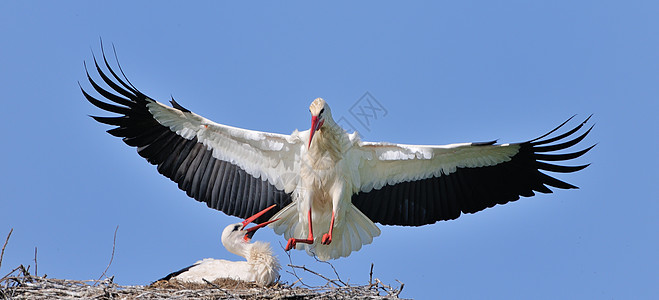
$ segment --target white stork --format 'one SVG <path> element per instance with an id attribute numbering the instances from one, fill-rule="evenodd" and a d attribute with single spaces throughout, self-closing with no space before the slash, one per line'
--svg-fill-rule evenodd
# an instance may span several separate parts
<path id="1" fill-rule="evenodd" d="M 269 285 L 275 282 L 279 276 L 280 265 L 278 259 L 274 256 L 268 243 L 258 241 L 250 243 L 252 237 L 257 230 L 277 220 L 276 219 L 268 221 L 246 229 L 247 225 L 274 207 L 273 205 L 240 223 L 232 224 L 223 229 L 221 239 L 222 243 L 227 250 L 246 259 L 246 261 L 230 261 L 219 259 L 208 258 L 198 261 L 193 265 L 168 275 L 157 281 L 166 280 L 175 280 L 194 283 L 204 283 L 204 279 L 211 282 L 223 278 L 228 278 L 256 283 L 260 285 Z"/>
<path id="2" fill-rule="evenodd" d="M 534 195 L 534 191 L 545 193 L 553 192 L 546 186 L 563 189 L 572 189 L 577 187 L 545 174 L 541 171 L 568 173 L 580 170 L 589 165 L 567 166 L 546 163 L 574 159 L 589 151 L 594 145 L 580 151 L 558 154 L 554 152 L 572 147 L 583 139 L 593 127 L 570 139 L 588 120 L 561 134 L 550 135 L 565 125 L 569 120 L 539 138 L 520 143 L 498 144 L 494 142 L 453 144 L 441 146 L 426 146 L 367 142 L 361 141 L 356 133 L 349 134 L 334 122 L 330 108 L 320 97 L 311 103 L 311 129 L 286 135 L 248 130 L 215 123 L 184 108 L 172 99 L 170 107 L 152 99 L 136 89 L 133 84 L 113 71 L 103 54 L 106 71 L 94 60 L 96 69 L 101 79 L 109 88 L 103 88 L 86 73 L 95 92 L 115 104 L 98 100 L 83 89 L 85 98 L 98 108 L 121 115 L 117 117 L 93 117 L 96 121 L 117 127 L 107 132 L 120 138 L 156 167 L 160 173 L 172 180 L 191 197 L 227 214 L 242 217 L 248 216 L 272 204 L 277 204 L 281 210 L 265 214 L 260 221 L 273 217 L 281 220 L 271 225 L 277 233 L 288 239 L 287 250 L 304 247 L 310 255 L 314 253 L 322 260 L 345 257 L 369 243 L 381 232 L 374 222 L 386 225 L 418 226 L 457 218 L 463 213 L 474 213 L 490 207 Z"/>

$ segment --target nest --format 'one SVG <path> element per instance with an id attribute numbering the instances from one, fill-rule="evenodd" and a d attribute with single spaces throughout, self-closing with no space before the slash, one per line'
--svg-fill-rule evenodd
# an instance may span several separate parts
<path id="1" fill-rule="evenodd" d="M 98 280 L 74 280 L 49 278 L 45 275 L 37 276 L 37 253 L 35 247 L 35 258 L 34 275 L 30 273 L 30 267 L 19 266 L 0 279 L 0 299 L 141 299 L 356 299 L 397 299 L 403 288 L 403 283 L 397 288 L 384 284 L 378 278 L 373 279 L 373 263 L 370 270 L 369 285 L 352 285 L 342 280 L 333 265 L 328 262 L 316 260 L 330 266 L 334 273 L 334 279 L 303 266 L 294 265 L 289 253 L 287 253 L 289 261 L 287 273 L 292 275 L 298 280 L 290 284 L 278 282 L 269 286 L 260 286 L 254 283 L 230 279 L 219 279 L 213 282 L 204 280 L 205 283 L 188 283 L 175 280 L 165 281 L 159 281 L 147 286 L 122 286 L 114 283 L 114 276 L 107 277 L 106 273 L 113 259 L 115 250 L 113 245 L 112 256 L 106 269 Z M 297 271 L 315 275 L 327 283 L 322 286 L 312 286 L 306 283 L 298 275 Z M 0 253 L 0 266 L 2 266 L 2 259 L 13 228 L 7 237 Z"/>
<path id="2" fill-rule="evenodd" d="M 305 287 L 294 287 L 295 284 L 285 284 L 279 283 L 266 287 L 262 287 L 252 283 L 228 279 L 220 279 L 213 282 L 197 283 L 187 283 L 176 281 L 160 281 L 147 286 L 121 286 L 113 282 L 114 276 L 101 280 L 75 280 L 48 278 L 44 276 L 37 276 L 29 274 L 29 269 L 21 265 L 0 280 L 0 299 L 152 299 L 298 299 L 387 299 L 398 298 L 401 289 L 394 289 L 377 281 L 368 285 L 353 286 L 349 285 L 339 286 Z"/>

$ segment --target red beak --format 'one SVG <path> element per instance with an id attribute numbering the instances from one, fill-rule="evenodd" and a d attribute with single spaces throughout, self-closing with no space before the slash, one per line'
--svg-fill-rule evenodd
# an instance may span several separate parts
<path id="1" fill-rule="evenodd" d="M 312 121 L 310 135 L 309 139 L 308 148 L 309 148 L 313 137 L 316 131 L 323 125 L 324 121 L 325 120 L 318 121 L 318 116 L 312 116 Z"/>
<path id="2" fill-rule="evenodd" d="M 247 234 L 245 236 L 245 240 L 249 240 L 254 234 L 257 230 L 270 224 L 280 219 L 271 220 L 260 224 L 258 224 L 253 227 L 246 229 L 245 228 L 247 225 L 264 214 L 271 209 L 277 205 L 273 203 L 273 205 L 267 208 L 248 218 L 242 222 L 243 226 L 243 230 L 247 231 Z"/>

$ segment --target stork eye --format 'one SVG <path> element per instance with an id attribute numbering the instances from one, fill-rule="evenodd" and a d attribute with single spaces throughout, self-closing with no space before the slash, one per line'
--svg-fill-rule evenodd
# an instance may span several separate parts
<path id="1" fill-rule="evenodd" d="M 240 225 L 235 225 L 233 231 L 238 231 L 240 229 Z"/>
<path id="2" fill-rule="evenodd" d="M 324 111 L 324 108 L 322 108 L 319 113 L 318 115 L 320 116 Z"/>

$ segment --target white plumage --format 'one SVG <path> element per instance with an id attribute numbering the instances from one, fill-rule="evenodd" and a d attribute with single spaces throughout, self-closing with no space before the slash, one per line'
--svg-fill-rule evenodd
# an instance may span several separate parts
<path id="1" fill-rule="evenodd" d="M 175 280 L 194 283 L 202 283 L 206 280 L 211 282 L 223 278 L 254 282 L 260 285 L 269 285 L 275 282 L 279 277 L 280 265 L 278 259 L 274 256 L 269 243 L 258 241 L 250 243 L 251 237 L 256 230 L 273 222 L 271 221 L 257 225 L 257 226 L 247 229 L 244 227 L 252 220 L 266 212 L 263 210 L 260 214 L 241 223 L 237 223 L 229 225 L 223 230 L 221 238 L 222 243 L 227 250 L 246 259 L 246 261 L 232 261 L 220 259 L 207 258 L 196 262 L 191 266 L 170 274 L 159 280 Z M 266 211 L 272 208 L 270 206 Z"/>
<path id="2" fill-rule="evenodd" d="M 273 225 L 274 230 L 288 239 L 287 249 L 304 249 L 324 260 L 344 257 L 370 243 L 380 232 L 375 222 L 387 225 L 418 226 L 457 218 L 463 213 L 473 213 L 495 205 L 517 200 L 521 196 L 533 196 L 535 192 L 550 193 L 548 186 L 564 189 L 577 188 L 540 171 L 568 173 L 580 170 L 588 165 L 566 166 L 547 163 L 577 158 L 590 150 L 592 146 L 577 152 L 556 154 L 579 143 L 593 127 L 571 139 L 566 139 L 581 129 L 588 119 L 565 133 L 551 135 L 567 123 L 536 139 L 520 143 L 498 144 L 494 142 L 457 144 L 433 146 L 362 142 L 356 133 L 349 134 L 334 122 L 329 105 L 321 98 L 314 100 L 310 106 L 312 121 L 311 129 L 287 135 L 248 130 L 215 123 L 184 108 L 172 99 L 170 107 L 148 97 L 136 89 L 127 79 L 118 77 L 103 57 L 111 76 L 107 76 L 96 62 L 95 66 L 102 80 L 114 93 L 101 87 L 88 76 L 93 87 L 99 94 L 118 105 L 102 102 L 82 90 L 86 98 L 93 104 L 107 111 L 118 113 L 120 117 L 94 117 L 97 121 L 118 127 L 107 132 L 123 139 L 128 145 L 136 147 L 139 154 L 158 167 L 158 171 L 174 181 L 191 197 L 228 214 L 245 217 L 272 204 L 277 204 L 281 211 L 266 214 L 261 218 L 281 218 Z"/>

